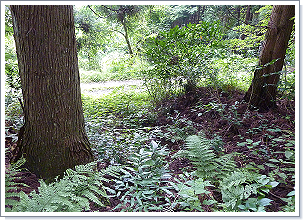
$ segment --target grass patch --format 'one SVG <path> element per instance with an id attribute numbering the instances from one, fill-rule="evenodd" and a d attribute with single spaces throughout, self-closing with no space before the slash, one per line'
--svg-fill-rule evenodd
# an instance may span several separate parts
<path id="1" fill-rule="evenodd" d="M 126 126 L 134 127 L 138 126 L 144 122 L 144 120 L 151 120 L 150 117 L 151 113 L 150 112 L 151 104 L 150 99 L 146 91 L 140 91 L 136 90 L 136 87 L 129 87 L 126 90 L 124 86 L 116 87 L 111 93 L 105 95 L 98 98 L 90 97 L 92 96 L 82 95 L 83 106 L 84 110 L 84 114 L 86 118 L 95 119 L 104 119 L 107 121 L 111 121 L 117 126 Z"/>
<path id="2" fill-rule="evenodd" d="M 124 72 L 101 72 L 103 71 L 90 70 L 80 69 L 80 79 L 82 83 L 102 82 L 110 81 L 114 81 L 129 80 L 140 79 L 139 75 L 131 74 L 129 74 L 129 72 L 122 73 Z"/>
<path id="3" fill-rule="evenodd" d="M 148 64 L 138 57 L 137 56 L 131 57 L 127 54 L 121 54 L 114 52 L 102 58 L 100 62 L 101 67 L 97 70 L 88 70 L 84 67 L 85 68 L 80 68 L 80 76 L 81 82 L 87 83 L 94 82 L 129 80 L 142 79 L 140 72 L 142 68 L 146 68 Z"/>

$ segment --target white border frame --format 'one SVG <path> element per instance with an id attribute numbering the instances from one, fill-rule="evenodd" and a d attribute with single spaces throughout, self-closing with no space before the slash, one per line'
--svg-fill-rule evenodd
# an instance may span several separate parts
<path id="1" fill-rule="evenodd" d="M 229 216 L 240 217 L 291 217 L 300 216 L 299 204 L 301 192 L 299 179 L 300 179 L 300 163 L 296 165 L 295 171 L 296 199 L 296 212 L 279 212 L 275 213 L 267 212 L 262 213 L 230 212 L 173 212 L 169 213 L 161 212 L 140 212 L 136 213 L 118 212 L 86 212 L 54 213 L 17 212 L 5 212 L 5 186 L 4 182 L 5 176 L 5 166 L 3 166 L 5 162 L 5 104 L 4 106 L 5 98 L 5 37 L 3 37 L 5 32 L 5 19 L 3 19 L 5 12 L 5 5 L 75 5 L 79 4 L 92 5 L 117 5 L 122 4 L 145 5 L 153 4 L 156 5 L 177 4 L 182 5 L 191 5 L 189 4 L 199 5 L 271 5 L 275 4 L 280 5 L 296 5 L 296 9 L 295 13 L 296 17 L 295 34 L 297 41 L 295 46 L 296 56 L 295 69 L 296 67 L 295 86 L 296 95 L 295 100 L 295 107 L 296 111 L 295 120 L 296 121 L 295 128 L 295 157 L 297 162 L 300 161 L 300 143 L 299 138 L 301 133 L 300 128 L 300 122 L 299 112 L 300 107 L 299 98 L 300 85 L 299 76 L 300 71 L 299 66 L 299 44 L 298 40 L 300 36 L 299 27 L 300 26 L 299 11 L 300 6 L 299 1 L 1 1 L 1 8 L 1 74 L 1 139 L 1 167 L 1 216 L 18 216 L 20 217 L 31 216 L 35 217 L 40 216 L 72 216 L 76 217 L 111 216 L 128 216 L 165 217 L 190 217 L 200 216 L 209 217 L 225 217 Z"/>

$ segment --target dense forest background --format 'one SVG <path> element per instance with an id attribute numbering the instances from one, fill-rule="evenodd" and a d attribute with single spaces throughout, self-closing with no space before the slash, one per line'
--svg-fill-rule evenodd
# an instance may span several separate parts
<path id="1" fill-rule="evenodd" d="M 14 37 L 13 22 L 9 7 L 5 7 L 5 75 L 6 193 L 6 211 L 21 212 L 65 211 L 136 212 L 141 211 L 160 212 L 295 212 L 295 32 L 293 27 L 288 43 L 282 70 L 268 75 L 279 75 L 275 105 L 268 109 L 261 109 L 244 101 L 244 97 L 252 83 L 255 71 L 274 64 L 278 60 L 273 60 L 262 66 L 258 63 L 263 48 L 273 9 L 272 5 L 77 5 L 74 8 L 74 21 L 83 111 L 85 120 L 85 128 L 94 156 L 94 162 L 69 168 L 58 178 L 49 182 L 23 167 L 27 160 L 22 157 L 16 159 L 19 136 L 24 124 L 24 104 Z"/>

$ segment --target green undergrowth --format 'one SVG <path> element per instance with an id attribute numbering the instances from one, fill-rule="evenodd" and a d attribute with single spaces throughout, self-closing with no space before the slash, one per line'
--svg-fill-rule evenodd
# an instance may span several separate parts
<path id="1" fill-rule="evenodd" d="M 251 170 L 250 167 L 237 168 L 231 154 L 220 154 L 216 149 L 220 149 L 218 140 L 208 139 L 201 133 L 197 135 L 192 135 L 185 139 L 185 146 L 175 154 L 173 158 L 188 158 L 194 166 L 192 170 L 186 170 L 181 174 L 172 173 L 166 160 L 170 150 L 154 141 L 147 141 L 147 137 L 134 141 L 139 144 L 125 146 L 131 152 L 124 154 L 125 160 L 110 166 L 102 171 L 97 171 L 95 162 L 78 166 L 74 169 L 68 169 L 63 178 L 47 185 L 41 180 L 38 192 L 33 191 L 28 195 L 22 192 L 18 193 L 8 193 L 15 187 L 11 177 L 6 179 L 6 197 L 16 199 L 8 199 L 6 205 L 6 211 L 21 212 L 66 212 L 89 211 L 91 202 L 96 207 L 110 205 L 109 198 L 118 198 L 121 202 L 113 208 L 113 211 L 127 212 L 148 211 L 180 212 L 184 211 L 193 212 L 203 212 L 207 210 L 214 212 L 266 212 L 266 207 L 271 204 L 272 200 L 268 198 L 270 190 L 278 186 L 280 182 L 275 180 L 274 176 L 261 175 L 255 170 Z M 295 190 L 287 195 L 287 198 L 281 198 L 288 204 L 282 210 L 289 211 L 294 211 L 294 202 Z M 18 166 L 13 166 L 9 172 L 18 172 Z M 105 187 L 103 183 L 111 181 L 111 187 Z M 220 193 L 221 199 L 214 195 Z"/>
<path id="2" fill-rule="evenodd" d="M 146 68 L 147 64 L 138 56 L 132 56 L 116 51 L 115 51 L 102 58 L 100 61 L 99 68 L 92 69 L 87 65 L 85 61 L 89 61 L 84 59 L 80 59 L 80 66 L 83 67 L 79 69 L 81 82 L 87 83 L 94 82 L 114 81 L 121 80 L 129 80 L 140 79 L 142 78 L 139 73 L 142 68 Z"/>
<path id="3" fill-rule="evenodd" d="M 114 127 L 129 127 L 127 128 L 137 127 L 145 121 L 149 121 L 152 120 L 152 114 L 150 114 L 151 104 L 148 94 L 144 91 L 139 92 L 135 91 L 135 88 L 131 89 L 126 89 L 122 86 L 116 88 L 110 93 L 97 98 L 89 96 L 82 95 L 83 106 L 84 110 L 84 114 L 88 120 L 97 119 L 104 122 L 104 123 Z"/>
<path id="4" fill-rule="evenodd" d="M 125 80 L 129 80 L 140 79 L 140 78 L 137 73 L 131 72 L 121 73 L 123 72 L 104 72 L 101 70 L 90 70 L 80 69 L 80 76 L 81 82 L 86 83 L 101 82 L 110 81 Z"/>
<path id="5" fill-rule="evenodd" d="M 40 187 L 29 194 L 15 191 L 20 187 L 14 183 L 14 175 L 21 170 L 17 169 L 22 161 L 10 167 L 6 174 L 6 211 L 19 212 L 76 212 L 103 210 L 109 206 L 111 211 L 118 212 L 256 212 L 269 212 L 273 203 L 272 191 L 281 185 L 295 182 L 294 167 L 295 163 L 294 134 L 268 125 L 265 120 L 262 126 L 246 130 L 250 138 L 243 138 L 238 143 L 238 147 L 246 148 L 249 154 L 233 153 L 226 153 L 225 144 L 220 134 L 213 134 L 211 138 L 206 136 L 201 125 L 194 122 L 179 113 L 174 116 L 168 113 L 166 117 L 171 123 L 155 126 L 156 115 L 148 95 L 145 91 L 141 91 L 120 87 L 115 89 L 110 93 L 97 98 L 82 95 L 83 104 L 86 123 L 86 129 L 96 160 L 92 163 L 67 170 L 63 178 L 47 184 L 40 179 Z M 216 111 L 232 125 L 242 126 L 242 119 L 233 114 L 238 105 L 234 105 L 227 108 L 214 102 L 202 106 L 206 111 Z M 282 199 L 284 206 L 279 207 L 282 212 L 295 212 L 295 188 Z M 184 160 L 190 161 L 187 167 L 182 168 L 181 173 L 174 173 L 169 166 Z M 265 130 L 267 134 L 262 143 L 253 139 L 254 135 Z M 251 162 L 245 163 L 250 160 L 249 156 L 258 157 L 262 160 L 266 159 L 266 163 L 262 165 Z M 106 168 L 100 171 L 95 166 L 99 163 L 106 164 Z M 115 205 L 110 203 L 111 199 L 121 201 Z M 239 159 L 243 162 L 241 168 L 236 164 Z M 282 150 L 276 151 L 268 151 L 272 147 Z M 170 150 L 169 146 L 179 146 Z M 265 176 L 266 169 L 271 169 Z M 198 109 L 202 107 L 196 106 L 192 109 Z M 227 110 L 230 114 L 222 114 Z M 228 117 L 236 119 L 230 121 Z"/>
<path id="6" fill-rule="evenodd" d="M 109 204 L 109 197 L 107 192 L 111 190 L 104 186 L 104 182 L 109 182 L 108 175 L 112 178 L 116 178 L 121 167 L 117 166 L 111 166 L 101 171 L 97 172 L 97 161 L 89 163 L 85 165 L 79 165 L 72 169 L 67 169 L 64 175 L 61 179 L 57 179 L 51 183 L 46 183 L 42 180 L 39 181 L 40 185 L 37 191 L 34 190 L 27 194 L 22 191 L 17 192 L 20 186 L 27 187 L 27 184 L 16 184 L 14 174 L 22 171 L 19 167 L 26 161 L 20 160 L 6 171 L 6 180 L 5 184 L 6 190 L 6 204 L 5 212 L 74 212 L 89 211 L 91 202 L 92 203 L 100 207 L 105 206 Z"/>

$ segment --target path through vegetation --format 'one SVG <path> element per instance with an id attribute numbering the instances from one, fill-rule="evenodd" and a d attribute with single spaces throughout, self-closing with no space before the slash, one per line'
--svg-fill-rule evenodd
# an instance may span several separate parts
<path id="1" fill-rule="evenodd" d="M 116 88 L 119 87 L 124 86 L 125 90 L 128 87 L 136 86 L 140 86 L 144 83 L 143 82 L 142 80 L 125 80 L 123 81 L 112 81 L 93 83 L 81 83 L 81 93 L 85 95 L 89 95 L 91 96 L 98 97 L 103 95 L 108 94 Z"/>

